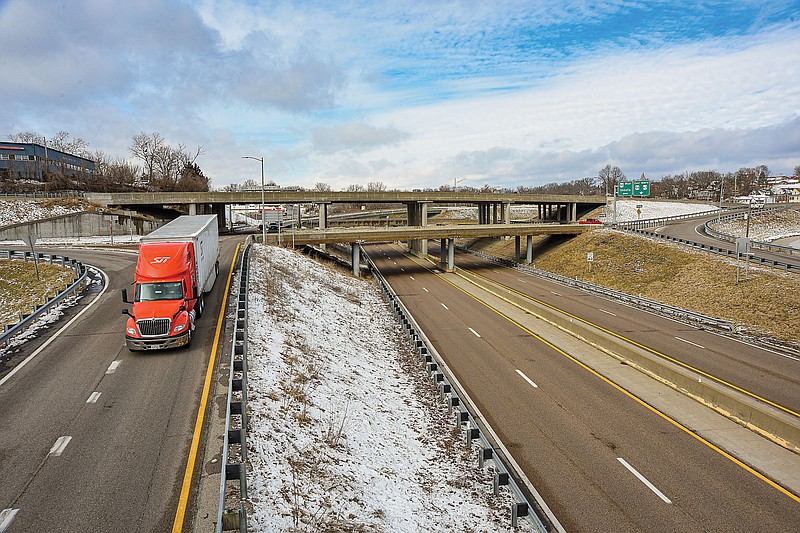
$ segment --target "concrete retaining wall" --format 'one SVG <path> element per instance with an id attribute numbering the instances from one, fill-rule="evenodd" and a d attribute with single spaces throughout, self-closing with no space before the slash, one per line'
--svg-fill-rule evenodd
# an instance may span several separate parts
<path id="1" fill-rule="evenodd" d="M 117 235 L 122 236 L 133 235 L 145 235 L 164 224 L 166 220 L 151 220 L 123 214 L 99 213 L 89 213 L 88 212 L 64 215 L 30 222 L 11 225 L 0 228 L 0 241 L 20 240 L 28 235 L 32 235 L 39 239 L 100 236 Z"/>

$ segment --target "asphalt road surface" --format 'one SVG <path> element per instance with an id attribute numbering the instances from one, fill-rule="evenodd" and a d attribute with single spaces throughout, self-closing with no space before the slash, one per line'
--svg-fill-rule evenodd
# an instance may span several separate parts
<path id="1" fill-rule="evenodd" d="M 761 480 L 652 409 L 574 361 L 566 350 L 550 345 L 444 280 L 430 266 L 422 265 L 389 246 L 368 246 L 369 254 L 519 464 L 567 531 L 791 531 L 800 523 L 800 507 L 796 500 Z M 638 320 L 641 325 L 653 319 L 649 314 Z"/>
<path id="2" fill-rule="evenodd" d="M 45 334 L 26 344 L 15 360 L 23 359 L 49 338 L 51 343 L 0 386 L 0 509 L 17 509 L 8 532 L 85 532 L 89 531 L 140 532 L 171 531 L 174 520 L 211 347 L 236 240 L 221 239 L 220 275 L 211 293 L 206 296 L 206 311 L 199 321 L 191 348 L 156 352 L 129 352 L 125 346 L 120 289 L 131 284 L 136 255 L 96 250 L 64 250 L 60 252 L 104 271 L 109 281 L 103 293 L 95 289 Z M 85 308 L 89 308 L 68 327 L 63 326 Z"/>
<path id="3" fill-rule="evenodd" d="M 704 224 L 709 221 L 716 220 L 716 215 L 707 217 L 672 223 L 664 227 L 651 229 L 657 233 L 687 240 L 703 244 L 711 245 L 728 250 L 735 251 L 736 247 L 734 243 L 729 242 L 714 238 L 706 234 L 704 230 Z M 771 261 L 777 261 L 794 265 L 800 267 L 800 256 L 762 250 L 757 248 L 752 248 L 751 251 L 755 257 L 759 257 Z"/>

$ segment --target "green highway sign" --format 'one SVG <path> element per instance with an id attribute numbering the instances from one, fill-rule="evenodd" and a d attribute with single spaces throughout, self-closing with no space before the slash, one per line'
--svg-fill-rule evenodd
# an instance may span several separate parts
<path id="1" fill-rule="evenodd" d="M 633 183 L 633 196 L 637 196 L 641 197 L 650 195 L 650 180 L 642 180 L 638 181 L 631 182 Z"/>
<path id="2" fill-rule="evenodd" d="M 642 197 L 650 195 L 650 180 L 639 180 L 637 181 L 626 181 L 618 182 L 617 187 L 617 196 L 622 197 Z"/>

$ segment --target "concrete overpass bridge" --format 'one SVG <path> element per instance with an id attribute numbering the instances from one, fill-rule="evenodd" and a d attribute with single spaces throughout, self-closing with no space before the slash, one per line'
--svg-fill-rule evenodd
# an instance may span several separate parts
<path id="1" fill-rule="evenodd" d="M 411 252 L 426 256 L 428 239 L 442 239 L 442 268 L 452 268 L 453 242 L 455 238 L 480 237 L 515 237 L 519 258 L 521 236 L 526 236 L 526 259 L 530 263 L 532 252 L 532 236 L 546 234 L 578 234 L 588 229 L 577 224 L 577 219 L 592 210 L 605 204 L 605 196 L 548 195 L 460 192 L 335 192 L 271 190 L 265 191 L 223 192 L 123 193 L 93 193 L 88 195 L 89 199 L 102 205 L 133 209 L 148 207 L 182 206 L 189 214 L 213 213 L 218 215 L 221 228 L 225 225 L 226 206 L 241 204 L 261 204 L 274 204 L 316 204 L 319 212 L 319 230 L 295 230 L 290 233 L 267 235 L 266 243 L 287 245 L 341 243 L 351 243 L 353 247 L 354 269 L 357 273 L 359 243 L 366 242 L 407 241 Z M 335 203 L 360 204 L 406 204 L 408 226 L 387 228 L 330 228 L 328 220 L 328 206 Z M 478 207 L 478 225 L 429 225 L 427 211 L 430 204 L 472 205 Z M 511 224 L 511 205 L 537 205 L 539 219 L 556 222 L 548 224 Z"/>
<path id="2" fill-rule="evenodd" d="M 427 207 L 432 204 L 449 204 L 478 206 L 478 224 L 510 224 L 510 206 L 515 205 L 537 205 L 540 219 L 569 223 L 574 222 L 590 211 L 605 204 L 605 198 L 601 196 L 547 195 L 500 193 L 451 192 L 412 192 L 400 191 L 378 192 L 334 192 L 275 190 L 266 191 L 224 192 L 122 193 L 91 193 L 87 195 L 90 200 L 105 206 L 117 206 L 125 208 L 178 206 L 184 208 L 189 214 L 216 213 L 223 219 L 226 205 L 247 204 L 260 204 L 263 200 L 265 204 L 316 204 L 319 209 L 319 228 L 328 228 L 328 206 L 336 203 L 359 204 L 406 204 L 409 225 L 427 226 Z"/>

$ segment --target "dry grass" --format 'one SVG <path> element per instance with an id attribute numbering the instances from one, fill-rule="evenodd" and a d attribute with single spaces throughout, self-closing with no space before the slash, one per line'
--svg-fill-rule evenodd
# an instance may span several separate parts
<path id="1" fill-rule="evenodd" d="M 800 276 L 751 266 L 748 280 L 744 281 L 744 261 L 740 273 L 740 283 L 736 282 L 736 260 L 718 257 L 686 247 L 653 241 L 649 239 L 612 230 L 598 229 L 576 237 L 534 258 L 534 266 L 548 271 L 586 281 L 711 316 L 732 321 L 748 329 L 751 334 L 770 337 L 800 346 L 800 333 L 797 326 L 800 321 Z M 472 247 L 499 257 L 514 258 L 514 239 L 503 241 L 496 241 Z M 594 258 L 591 267 L 587 259 L 587 252 L 593 252 Z"/>
<path id="2" fill-rule="evenodd" d="M 44 301 L 46 297 L 54 295 L 68 285 L 72 283 L 75 273 L 73 269 L 39 262 L 39 270 L 40 280 L 36 279 L 35 263 L 2 259 L 0 263 L 0 298 L 4 305 L 0 306 L 0 325 L 11 324 L 18 322 L 20 313 L 28 314 Z"/>

